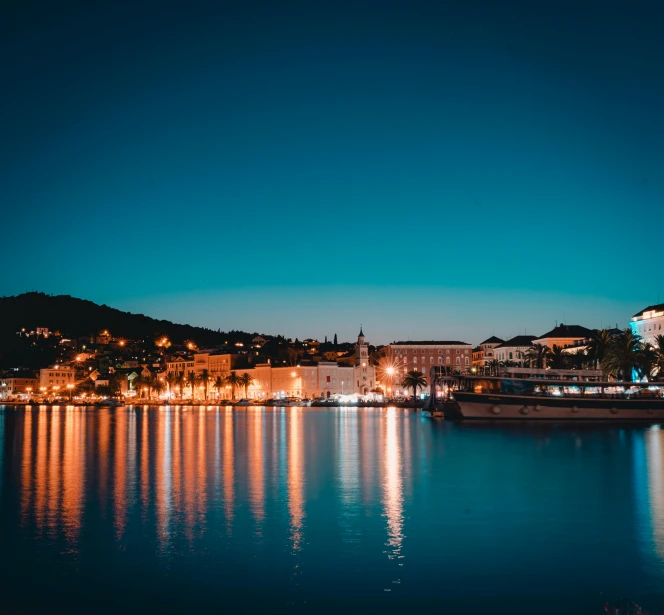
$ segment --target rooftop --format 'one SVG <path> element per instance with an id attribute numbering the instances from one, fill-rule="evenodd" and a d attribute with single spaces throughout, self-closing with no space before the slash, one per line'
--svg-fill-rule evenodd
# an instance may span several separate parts
<path id="1" fill-rule="evenodd" d="M 396 346 L 454 346 L 458 345 L 465 346 L 471 346 L 468 343 L 460 341 L 401 341 L 395 342 L 389 345 Z"/>
<path id="2" fill-rule="evenodd" d="M 520 335 L 512 338 L 500 344 L 497 348 L 518 347 L 527 347 L 531 346 L 533 342 L 536 338 L 536 336 L 526 335 Z"/>
<path id="3" fill-rule="evenodd" d="M 572 337 L 581 338 L 587 338 L 591 336 L 593 332 L 591 329 L 578 325 L 566 325 L 562 323 L 550 331 L 534 339 L 555 338 L 568 338 Z"/>
<path id="4" fill-rule="evenodd" d="M 643 317 L 643 315 L 647 312 L 660 312 L 664 311 L 664 303 L 663 303 L 655 305 L 649 306 L 639 312 L 632 317 L 632 318 L 636 318 Z"/>
<path id="5" fill-rule="evenodd" d="M 491 337 L 480 343 L 482 344 L 479 345 L 490 344 L 500 344 L 504 342 L 505 341 L 501 339 L 496 336 L 491 336 Z"/>

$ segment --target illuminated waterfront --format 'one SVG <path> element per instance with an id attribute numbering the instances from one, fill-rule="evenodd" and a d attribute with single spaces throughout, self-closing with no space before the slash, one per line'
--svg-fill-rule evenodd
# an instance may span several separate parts
<path id="1" fill-rule="evenodd" d="M 0 573 L 15 602 L 12 614 L 65 603 L 71 612 L 159 611 L 274 612 L 366 611 L 374 607 L 385 612 L 435 608 L 453 613 L 600 613 L 603 600 L 625 597 L 655 608 L 664 606 L 664 433 L 656 426 L 445 423 L 412 411 L 395 409 L 191 408 L 84 409 L 64 406 L 58 408 L 0 409 Z"/>

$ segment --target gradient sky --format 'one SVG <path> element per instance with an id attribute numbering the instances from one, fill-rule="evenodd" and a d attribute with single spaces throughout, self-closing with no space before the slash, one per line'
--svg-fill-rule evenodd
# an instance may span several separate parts
<path id="1" fill-rule="evenodd" d="M 664 214 L 664 4 L 656 1 L 507 2 L 461 0 L 454 2 L 136 2 L 5 2 L 0 9 L 0 127 L 0 203 L 2 210 L 3 296 L 31 290 L 69 294 L 179 322 L 304 337 L 355 336 L 361 322 L 371 342 L 424 338 L 459 338 L 475 343 L 490 335 L 539 334 L 561 321 L 592 326 L 626 324 L 633 313 L 664 298 L 660 232 Z"/>

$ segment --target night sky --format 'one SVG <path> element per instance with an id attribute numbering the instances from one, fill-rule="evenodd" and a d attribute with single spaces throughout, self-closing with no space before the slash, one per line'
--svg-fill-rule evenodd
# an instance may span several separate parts
<path id="1" fill-rule="evenodd" d="M 32 290 L 68 294 L 180 322 L 295 336 L 356 335 L 361 322 L 370 341 L 449 337 L 477 343 L 490 335 L 541 334 L 560 321 L 591 326 L 626 326 L 633 313 L 664 298 L 661 230 L 664 217 L 664 3 L 656 1 L 498 2 L 494 0 L 445 2 L 136 2 L 35 2 L 5 0 L 0 9 L 0 203 L 2 210 L 2 296 Z"/>

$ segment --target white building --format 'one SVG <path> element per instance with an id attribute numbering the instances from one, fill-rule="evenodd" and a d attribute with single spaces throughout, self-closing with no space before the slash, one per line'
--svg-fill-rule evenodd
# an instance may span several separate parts
<path id="1" fill-rule="evenodd" d="M 250 398 L 266 399 L 271 398 L 279 399 L 289 397 L 312 398 L 354 394 L 365 395 L 376 387 L 375 367 L 369 363 L 368 345 L 361 330 L 356 347 L 354 366 L 340 365 L 333 361 L 326 361 L 306 363 L 289 367 L 273 367 L 269 364 L 262 364 L 246 369 L 235 369 L 231 370 L 239 376 L 247 373 L 253 381 L 247 392 Z M 244 395 L 244 390 L 239 390 L 235 393 Z"/>
<path id="2" fill-rule="evenodd" d="M 66 389 L 68 385 L 76 385 L 76 375 L 74 367 L 62 365 L 55 365 L 50 367 L 40 369 L 39 387 L 41 392 L 51 392 Z"/>
<path id="3" fill-rule="evenodd" d="M 664 335 L 664 304 L 649 306 L 636 314 L 631 319 L 630 326 L 633 334 L 640 336 L 644 343 L 648 343 L 654 346 L 656 336 L 660 335 Z"/>
<path id="4" fill-rule="evenodd" d="M 520 335 L 512 338 L 493 348 L 494 359 L 503 362 L 509 361 L 523 364 L 526 354 L 533 345 L 536 336 Z"/>

